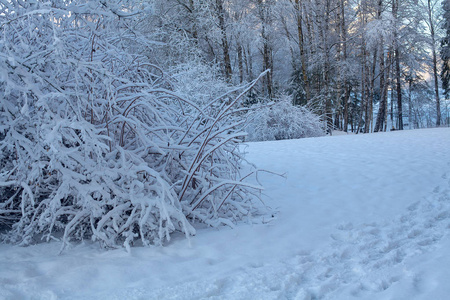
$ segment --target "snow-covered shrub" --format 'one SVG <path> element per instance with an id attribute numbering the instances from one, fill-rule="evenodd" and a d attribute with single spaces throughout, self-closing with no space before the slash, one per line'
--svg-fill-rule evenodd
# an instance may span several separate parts
<path id="1" fill-rule="evenodd" d="M 189 99 L 200 105 L 206 105 L 212 100 L 217 98 L 236 88 L 227 84 L 225 80 L 219 80 L 221 74 L 216 65 L 207 65 L 198 59 L 194 59 L 187 63 L 179 64 L 170 68 L 169 73 L 171 75 L 171 79 L 174 84 L 174 91 L 175 91 L 184 98 Z"/>
<path id="2" fill-rule="evenodd" d="M 232 91 L 205 104 L 196 103 L 179 95 L 158 66 L 151 65 L 148 57 L 137 54 L 136 48 L 150 45 L 134 28 L 139 21 L 139 12 L 132 1 L 0 1 L 0 226 L 5 225 L 9 229 L 0 239 L 24 245 L 35 242 L 37 238 L 63 240 L 63 249 L 72 240 L 90 239 L 99 241 L 104 247 L 131 246 L 136 239 L 145 244 L 162 244 L 176 230 L 191 236 L 195 231 L 191 224 L 195 220 L 212 225 L 229 224 L 241 217 L 252 213 L 254 194 L 261 187 L 244 182 L 250 174 L 240 174 L 241 155 L 238 144 L 243 135 L 243 122 L 235 119 L 242 96 L 255 82 L 239 90 Z"/>
<path id="3" fill-rule="evenodd" d="M 305 107 L 292 105 L 292 101 L 288 96 L 283 96 L 274 103 L 268 105 L 250 114 L 249 118 L 251 119 L 247 126 L 248 136 L 248 141 L 264 141 L 290 139 L 295 139 L 311 137 L 316 137 L 325 135 L 324 126 L 321 118 Z"/>

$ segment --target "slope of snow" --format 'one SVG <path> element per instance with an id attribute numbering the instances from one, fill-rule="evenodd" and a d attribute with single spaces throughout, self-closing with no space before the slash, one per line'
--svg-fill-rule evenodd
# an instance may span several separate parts
<path id="1" fill-rule="evenodd" d="M 267 174 L 260 175 L 266 189 L 263 199 L 274 211 L 273 215 L 265 216 L 262 224 L 241 224 L 234 229 L 224 228 L 219 230 L 201 229 L 189 240 L 177 236 L 164 248 L 133 248 L 131 254 L 122 250 L 104 251 L 90 243 L 78 245 L 58 256 L 59 243 L 40 244 L 24 248 L 0 244 L 0 299 L 447 299 L 450 292 L 448 281 L 450 274 L 450 144 L 450 128 L 433 129 L 360 135 L 352 135 L 272 142 L 252 143 L 247 148 L 249 160 L 264 169 L 287 174 L 287 179 Z"/>

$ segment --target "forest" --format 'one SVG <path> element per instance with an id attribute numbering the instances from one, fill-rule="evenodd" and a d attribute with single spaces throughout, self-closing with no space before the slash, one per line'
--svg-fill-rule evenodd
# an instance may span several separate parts
<path id="1" fill-rule="evenodd" d="M 62 251 L 73 241 L 92 239 L 106 248 L 129 247 L 135 244 L 163 245 L 175 231 L 190 236 L 195 234 L 197 222 L 214 227 L 235 224 L 265 210 L 259 199 L 262 187 L 258 180 L 258 173 L 266 172 L 247 162 L 241 145 L 243 141 L 264 141 L 319 136 L 338 130 L 364 133 L 449 125 L 450 102 L 446 98 L 450 82 L 450 2 L 432 0 L 80 0 L 0 0 L 0 239 L 4 241 L 26 246 L 41 240 L 62 242 Z"/>
<path id="2" fill-rule="evenodd" d="M 222 80 L 234 84 L 251 81 L 263 71 L 271 70 L 253 90 L 249 101 L 262 102 L 276 99 L 285 94 L 290 95 L 293 105 L 306 105 L 319 114 L 326 123 L 327 128 L 356 132 L 386 131 L 392 129 L 433 127 L 448 123 L 448 102 L 444 100 L 439 77 L 448 78 L 443 62 L 448 60 L 448 42 L 445 38 L 448 34 L 448 1 L 428 0 L 302 0 L 178 1 L 155 1 L 153 7 L 155 14 L 152 18 L 152 28 L 159 27 L 167 38 L 166 45 L 173 45 L 168 64 L 187 60 L 186 52 L 193 53 L 202 61 L 216 66 Z M 444 79 L 444 91 L 448 90 L 446 83 L 448 79 Z"/>

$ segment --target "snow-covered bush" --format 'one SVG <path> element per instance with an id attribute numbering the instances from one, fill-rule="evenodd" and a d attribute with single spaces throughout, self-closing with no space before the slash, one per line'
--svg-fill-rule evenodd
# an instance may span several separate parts
<path id="1" fill-rule="evenodd" d="M 171 79 L 174 84 L 174 90 L 185 98 L 194 101 L 198 104 L 203 105 L 208 104 L 213 99 L 215 99 L 229 92 L 235 88 L 226 83 L 226 81 L 219 79 L 221 74 L 216 65 L 207 65 L 198 60 L 193 60 L 188 63 L 179 64 L 170 68 L 169 73 L 171 75 Z"/>
<path id="2" fill-rule="evenodd" d="M 248 136 L 247 141 L 264 141 L 290 139 L 295 139 L 311 137 L 316 137 L 325 135 L 324 126 L 319 116 L 315 114 L 307 108 L 302 106 L 293 106 L 290 97 L 283 96 L 274 103 L 268 105 L 251 113 L 249 117 L 250 121 L 247 126 Z"/>
<path id="3" fill-rule="evenodd" d="M 175 231 L 194 235 L 193 220 L 216 226 L 230 223 L 252 213 L 254 194 L 261 187 L 244 182 L 250 174 L 240 174 L 241 154 L 237 145 L 245 134 L 242 130 L 244 122 L 235 119 L 242 96 L 255 82 L 203 104 L 181 97 L 163 72 L 136 49 L 152 45 L 136 31 L 140 11 L 133 1 L 38 1 L 0 0 L 0 226 L 8 227 L 1 240 L 26 245 L 36 242 L 38 237 L 46 240 L 55 239 L 63 241 L 63 248 L 73 240 L 90 239 L 98 241 L 105 247 L 130 246 L 138 239 L 144 244 L 162 244 Z"/>

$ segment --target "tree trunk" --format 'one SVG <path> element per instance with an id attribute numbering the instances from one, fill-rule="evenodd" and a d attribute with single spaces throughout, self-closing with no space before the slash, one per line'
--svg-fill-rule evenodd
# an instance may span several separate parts
<path id="1" fill-rule="evenodd" d="M 366 109 L 367 105 L 366 104 L 366 90 L 365 86 L 366 76 L 366 65 L 365 67 L 366 61 L 366 52 L 364 46 L 364 41 L 363 43 L 363 49 L 362 53 L 363 59 L 363 63 L 361 69 L 361 100 L 360 111 L 359 113 L 357 123 L 358 121 L 357 133 L 356 131 L 357 135 L 359 133 L 362 126 L 363 118 L 363 114 Z"/>
<path id="2" fill-rule="evenodd" d="M 325 53 L 324 77 L 325 97 L 325 113 L 328 131 L 333 129 L 332 104 L 331 102 L 330 77 L 331 73 L 330 68 L 331 63 L 330 60 L 330 51 L 329 38 L 328 40 L 329 35 L 330 13 L 330 0 L 326 0 L 325 11 L 325 17 L 324 21 L 325 25 L 323 29 L 322 37 L 323 39 L 323 46 Z"/>
<path id="3" fill-rule="evenodd" d="M 428 8 L 428 13 L 430 30 L 431 34 L 432 44 L 432 49 L 433 69 L 434 81 L 435 95 L 437 114 L 436 122 L 436 126 L 440 126 L 441 124 L 441 118 L 440 101 L 438 83 L 437 64 L 436 45 L 436 41 L 434 25 L 433 17 L 432 15 L 431 0 L 427 0 Z"/>
<path id="4" fill-rule="evenodd" d="M 409 129 L 412 129 L 412 94 L 412 76 L 411 76 L 408 81 L 408 102 L 409 110 L 408 117 Z"/>
<path id="5" fill-rule="evenodd" d="M 348 131 L 349 115 L 349 103 L 348 103 L 350 96 L 350 88 L 348 84 L 347 83 L 345 87 L 344 104 L 344 110 L 343 114 L 344 122 L 343 128 L 344 126 L 344 132 L 346 132 Z"/>
<path id="6" fill-rule="evenodd" d="M 341 0 L 340 4 L 341 14 L 340 13 L 341 19 L 340 26 L 341 36 L 343 61 L 346 62 L 347 60 L 347 32 L 345 14 L 345 0 Z M 347 78 L 344 77 L 342 81 L 343 81 L 344 91 L 344 110 L 343 114 L 344 124 L 343 126 L 344 132 L 348 132 L 348 102 L 350 95 L 350 87 L 347 81 Z"/>
<path id="7" fill-rule="evenodd" d="M 265 77 L 264 82 L 265 80 L 267 92 L 267 96 L 271 99 L 273 95 L 272 80 L 273 69 L 272 62 L 272 53 L 266 33 L 265 25 L 262 26 L 263 48 L 263 71 L 268 70 L 270 70 Z"/>
<path id="8" fill-rule="evenodd" d="M 247 73 L 249 78 L 248 77 L 249 81 L 250 81 L 254 79 L 253 68 L 253 60 L 252 53 L 250 45 L 247 45 L 247 55 L 246 64 L 248 69 Z"/>
<path id="9" fill-rule="evenodd" d="M 394 36 L 394 52 L 395 56 L 396 78 L 397 101 L 398 119 L 398 130 L 403 130 L 403 122 L 402 101 L 401 78 L 400 57 L 399 53 L 398 38 L 398 34 L 396 30 L 395 29 Z M 393 0 L 392 5 L 392 9 L 393 15 L 397 20 L 398 4 L 398 0 Z"/>
<path id="10" fill-rule="evenodd" d="M 197 22 L 197 18 L 196 16 L 193 16 L 192 20 L 193 26 L 192 30 L 192 34 L 194 41 L 195 44 L 198 45 L 198 31 L 197 26 L 198 28 Z M 193 0 L 189 0 L 189 10 L 192 16 L 193 15 L 194 15 L 195 9 L 194 1 Z"/>
<path id="11" fill-rule="evenodd" d="M 392 73 L 391 84 L 392 84 L 391 89 L 391 95 L 390 100 L 391 98 L 390 105 L 390 116 L 391 124 L 392 128 L 395 128 L 394 115 L 394 81 L 393 75 Z"/>
<path id="12" fill-rule="evenodd" d="M 362 58 L 361 71 L 361 102 L 359 114 L 358 118 L 358 122 L 357 135 L 361 130 L 362 124 L 364 120 L 364 112 L 367 116 L 367 92 L 366 87 L 367 65 L 366 67 L 367 61 L 367 53 L 365 37 L 366 36 L 362 35 L 361 44 L 361 54 Z M 366 23 L 366 4 L 365 2 L 361 4 L 362 6 L 361 17 L 360 24 L 361 22 L 361 27 L 365 27 Z"/>
<path id="13" fill-rule="evenodd" d="M 228 82 L 231 82 L 232 70 L 231 65 L 231 61 L 229 51 L 228 39 L 226 34 L 225 17 L 225 11 L 223 5 L 223 0 L 216 0 L 216 4 L 217 14 L 219 22 L 219 26 L 221 33 L 222 45 L 223 59 L 224 73 L 225 77 Z"/>
<path id="14" fill-rule="evenodd" d="M 387 99 L 388 81 L 384 79 L 386 74 L 385 65 L 385 60 L 383 47 L 383 43 L 381 43 L 380 60 L 380 86 L 381 96 L 380 103 L 378 111 L 376 123 L 374 131 L 376 132 L 384 130 L 383 129 L 383 124 L 385 120 L 386 116 L 385 117 L 387 105 Z"/>
<path id="15" fill-rule="evenodd" d="M 242 83 L 243 83 L 244 79 L 244 72 L 243 55 L 243 49 L 239 41 L 237 44 L 238 68 L 239 68 L 239 82 Z"/>
<path id="16" fill-rule="evenodd" d="M 383 126 L 384 119 L 384 115 L 386 108 L 386 102 L 385 91 L 387 90 L 387 86 L 385 86 L 385 74 L 384 51 L 384 45 L 383 47 L 384 41 L 381 37 L 380 46 L 380 66 L 379 64 L 380 72 L 380 86 L 381 96 L 380 101 L 374 132 L 378 132 L 378 131 L 382 130 Z M 383 5 L 383 0 L 378 0 L 378 19 L 380 19 Z"/>
<path id="17" fill-rule="evenodd" d="M 270 100 L 273 96 L 273 69 L 272 50 L 269 39 L 269 35 L 267 31 L 267 25 L 271 23 L 269 19 L 270 15 L 270 2 L 263 0 L 258 0 L 258 10 L 259 16 L 261 23 L 261 37 L 263 45 L 261 52 L 263 61 L 262 62 L 263 71 L 270 70 L 267 74 L 263 79 L 263 87 L 266 95 Z"/>
<path id="18" fill-rule="evenodd" d="M 368 96 L 367 109 L 366 120 L 365 133 L 369 133 L 371 131 L 373 119 L 373 105 L 374 93 L 375 77 L 376 79 L 375 71 L 376 73 L 377 55 L 378 55 L 377 48 L 375 48 L 375 50 L 373 54 L 372 69 L 370 73 L 368 89 Z"/>
<path id="19" fill-rule="evenodd" d="M 297 17 L 297 28 L 299 48 L 300 54 L 302 73 L 303 81 L 306 94 L 306 103 L 308 103 L 310 99 L 310 87 L 308 75 L 307 73 L 306 56 L 304 49 L 304 38 L 302 20 L 302 13 L 303 13 L 300 1 L 299 0 L 295 0 L 296 9 Z"/>

